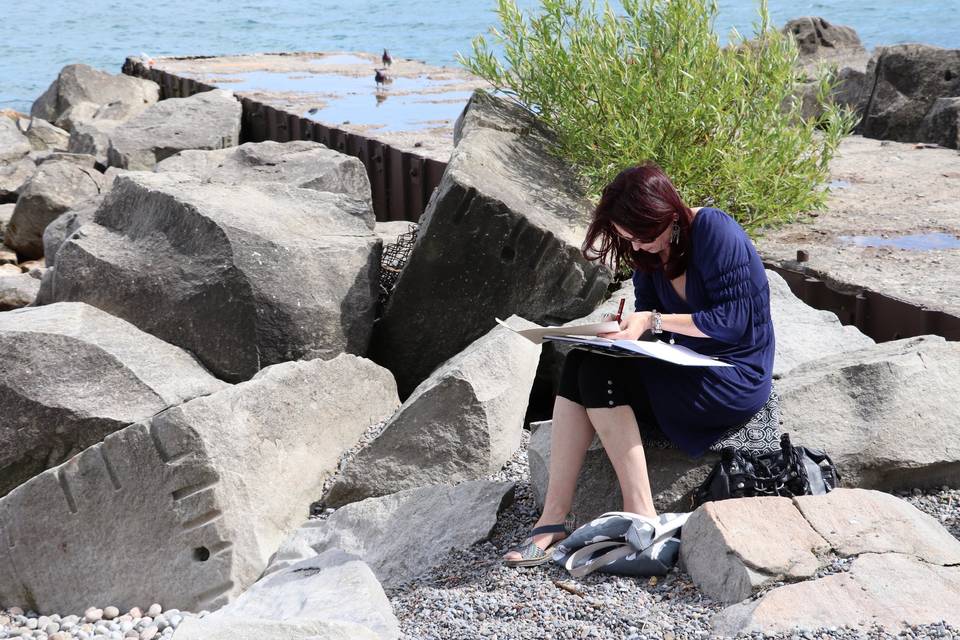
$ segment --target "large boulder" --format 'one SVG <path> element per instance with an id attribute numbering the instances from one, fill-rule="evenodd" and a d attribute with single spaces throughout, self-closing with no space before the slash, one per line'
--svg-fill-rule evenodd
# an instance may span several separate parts
<path id="1" fill-rule="evenodd" d="M 212 377 L 187 353 L 139 330 L 132 325 L 86 304 L 66 303 L 0 313 L 0 350 L 4 355 L 4 365 L 0 370 L 0 415 L 6 416 L 0 424 L 0 496 L 42 471 L 60 463 L 117 430 L 185 401 L 221 389 L 226 385 Z"/>
<path id="2" fill-rule="evenodd" d="M 257 582 L 230 604 L 203 618 L 189 618 L 177 629 L 176 640 L 236 640 L 249 637 L 258 640 L 282 640 L 320 638 L 395 640 L 399 637 L 399 625 L 383 589 L 369 567 L 358 557 L 334 548 L 296 563 Z"/>
<path id="3" fill-rule="evenodd" d="M 239 145 L 241 105 L 231 92 L 220 90 L 213 90 L 196 94 L 187 98 L 171 98 L 155 104 L 112 130 L 107 157 L 110 165 L 129 170 L 153 170 L 157 163 L 183 150 L 191 149 L 210 150 Z"/>
<path id="4" fill-rule="evenodd" d="M 362 499 L 427 485 L 479 479 L 497 473 L 520 445 L 526 408 L 540 353 L 540 347 L 505 327 L 498 326 L 443 364 L 418 386 L 376 439 L 363 449 L 345 468 L 325 499 L 326 505 L 337 506 Z M 535 326 L 514 316 L 508 323 L 517 330 Z"/>
<path id="5" fill-rule="evenodd" d="M 947 147 L 960 149 L 960 97 L 937 98 L 924 118 L 921 131 L 921 139 L 936 143 Z"/>
<path id="6" fill-rule="evenodd" d="M 263 366 L 301 358 L 332 357 L 344 351 L 365 354 L 374 316 L 381 241 L 373 235 L 373 213 L 368 203 L 345 196 L 276 184 L 257 186 L 206 184 L 179 174 L 134 173 L 118 177 L 92 222 L 75 231 L 58 249 L 54 276 L 44 280 L 41 301 L 82 300 L 129 321 L 144 330 L 194 353 L 218 377 L 233 382 L 248 379 Z"/>
<path id="7" fill-rule="evenodd" d="M 0 203 L 14 203 L 17 199 L 20 192 L 36 171 L 36 164 L 30 157 L 24 156 L 19 159 L 6 162 L 0 162 Z"/>
<path id="8" fill-rule="evenodd" d="M 888 342 L 823 358 L 794 368 L 778 383 L 785 426 L 793 433 L 795 443 L 825 449 L 832 457 L 842 475 L 844 486 L 886 489 L 949 485 L 958 486 L 960 478 L 960 406 L 954 400 L 957 373 L 960 369 L 960 344 L 935 336 L 920 337 Z"/>
<path id="9" fill-rule="evenodd" d="M 334 359 L 283 363 L 266 369 L 250 381 L 186 402 L 118 431 L 58 467 L 39 474 L 0 500 L 4 544 L 0 545 L 0 602 L 44 612 L 81 611 L 92 602 L 109 602 L 123 609 L 156 601 L 183 610 L 217 609 L 257 581 L 275 548 L 299 523 L 343 452 L 354 445 L 369 426 L 391 414 L 399 403 L 390 373 L 364 359 L 345 354 Z"/>
<path id="10" fill-rule="evenodd" d="M 867 75 L 873 85 L 859 130 L 864 136 L 908 142 L 933 142 L 956 148 L 956 122 L 947 123 L 950 130 L 943 133 L 931 129 L 931 123 L 937 121 L 936 112 L 943 110 L 944 104 L 937 105 L 938 98 L 960 97 L 960 49 L 946 49 L 922 44 L 904 44 L 877 48 L 868 64 Z"/>
<path id="11" fill-rule="evenodd" d="M 29 121 L 21 120 L 21 128 L 26 121 L 28 123 L 23 133 L 29 141 L 33 150 L 38 151 L 67 151 L 70 133 L 40 118 L 30 118 Z"/>
<path id="12" fill-rule="evenodd" d="M 85 224 L 93 221 L 97 210 L 103 202 L 106 194 L 102 192 L 101 194 L 83 202 L 65 212 L 48 224 L 42 235 L 43 249 L 43 254 L 46 266 L 51 267 L 55 265 L 57 251 L 66 239 Z"/>
<path id="13" fill-rule="evenodd" d="M 325 519 L 310 520 L 302 526 L 280 546 L 266 570 L 267 575 L 283 570 L 302 560 L 335 548 L 357 555 L 369 565 L 380 582 L 387 588 L 399 586 L 428 571 L 442 561 L 450 549 L 462 549 L 489 538 L 501 510 L 513 501 L 515 484 L 508 482 L 472 481 L 453 486 L 435 485 L 408 490 L 382 497 L 371 498 L 342 507 Z"/>
<path id="14" fill-rule="evenodd" d="M 797 45 L 799 54 L 804 57 L 815 57 L 826 58 L 853 53 L 864 53 L 865 51 L 858 35 L 854 29 L 850 27 L 831 23 L 821 17 L 813 16 L 808 16 L 791 19 L 787 22 L 781 31 L 792 36 Z"/>
<path id="15" fill-rule="evenodd" d="M 34 302 L 40 289 L 40 280 L 29 273 L 7 274 L 0 271 L 0 312 L 7 311 L 27 306 Z"/>
<path id="16" fill-rule="evenodd" d="M 443 177 L 423 215 L 417 244 L 397 283 L 378 326 L 373 357 L 394 371 L 404 398 L 441 363 L 490 330 L 496 319 L 516 314 L 539 324 L 555 324 L 586 315 L 599 303 L 612 277 L 608 268 L 585 260 L 579 251 L 592 208 L 573 170 L 551 152 L 551 136 L 529 112 L 480 90 L 473 95 L 455 127 L 455 147 Z"/>
<path id="17" fill-rule="evenodd" d="M 185 150 L 157 164 L 156 172 L 170 171 L 188 174 L 207 182 L 223 184 L 281 183 L 307 189 L 346 194 L 359 199 L 371 200 L 371 189 L 366 169 L 359 159 L 330 149 L 317 142 L 300 140 L 283 143 L 272 141 L 244 144 L 233 148 L 210 151 Z"/>
<path id="18" fill-rule="evenodd" d="M 955 612 L 960 600 L 960 543 L 935 519 L 894 496 L 874 491 L 838 489 L 825 496 L 752 498 L 709 503 L 692 514 L 684 527 L 680 561 L 700 590 L 725 604 L 742 601 L 713 616 L 713 630 L 723 635 L 789 633 L 797 627 L 804 629 L 849 626 L 865 631 L 878 624 L 893 632 L 913 625 L 960 620 Z M 799 582 L 767 590 L 760 598 L 747 600 L 758 591 L 781 582 Z M 847 571 L 834 574 L 839 563 Z"/>
<path id="19" fill-rule="evenodd" d="M 159 86 L 152 81 L 125 75 L 116 75 L 97 70 L 83 64 L 73 64 L 63 68 L 56 79 L 44 93 L 34 103 L 31 109 L 31 116 L 38 117 L 50 122 L 55 122 L 66 111 L 77 104 L 85 102 L 101 105 L 117 101 L 124 102 L 134 109 L 141 109 L 159 100 Z"/>
<path id="20" fill-rule="evenodd" d="M 53 158 L 44 162 L 37 168 L 36 172 L 22 188 L 14 212 L 4 234 L 4 243 L 14 249 L 23 257 L 35 259 L 43 256 L 43 232 L 47 225 L 69 209 L 100 194 L 103 184 L 103 176 L 92 167 L 92 158 L 89 166 L 83 166 L 72 158 Z"/>

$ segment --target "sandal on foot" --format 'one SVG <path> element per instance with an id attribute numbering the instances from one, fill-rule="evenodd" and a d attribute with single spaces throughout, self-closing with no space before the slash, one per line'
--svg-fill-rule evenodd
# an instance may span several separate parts
<path id="1" fill-rule="evenodd" d="M 551 560 L 554 549 L 561 540 L 553 540 L 546 549 L 542 549 L 532 540 L 535 536 L 548 533 L 565 533 L 564 538 L 572 532 L 572 527 L 567 523 L 548 525 L 534 528 L 528 537 L 520 544 L 509 549 L 506 553 L 515 552 L 521 555 L 521 559 L 503 559 L 504 565 L 511 567 L 525 567 L 538 566 L 546 563 Z"/>

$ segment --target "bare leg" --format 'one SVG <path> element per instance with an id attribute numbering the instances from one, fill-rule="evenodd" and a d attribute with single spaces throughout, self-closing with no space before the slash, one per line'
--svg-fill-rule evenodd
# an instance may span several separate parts
<path id="1" fill-rule="evenodd" d="M 594 431 L 584 407 L 564 397 L 558 396 L 554 404 L 551 444 L 551 454 L 548 485 L 543 512 L 534 527 L 553 524 L 563 523 L 571 507 L 577 480 L 587 450 L 594 436 Z M 548 534 L 534 536 L 534 542 L 543 549 L 547 548 L 559 534 Z M 504 555 L 504 559 L 520 559 L 520 555 L 514 551 Z"/>
<path id="2" fill-rule="evenodd" d="M 634 413 L 631 407 L 624 405 L 611 408 L 592 408 L 586 410 L 590 421 L 595 429 L 614 468 L 622 491 L 625 511 L 650 516 L 656 515 L 642 441 Z"/>

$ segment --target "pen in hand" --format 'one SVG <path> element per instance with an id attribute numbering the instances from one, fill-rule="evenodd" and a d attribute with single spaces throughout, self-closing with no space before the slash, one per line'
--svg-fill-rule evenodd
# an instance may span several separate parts
<path id="1" fill-rule="evenodd" d="M 618 311 L 615 318 L 618 323 L 621 321 L 623 311 L 625 303 L 625 298 L 621 297 L 619 304 Z"/>

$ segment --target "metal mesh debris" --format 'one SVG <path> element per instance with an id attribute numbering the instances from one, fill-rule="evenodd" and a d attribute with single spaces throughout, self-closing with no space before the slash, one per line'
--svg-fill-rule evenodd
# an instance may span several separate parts
<path id="1" fill-rule="evenodd" d="M 380 298 L 381 309 L 386 304 L 392 291 L 395 286 L 400 274 L 410 255 L 416 242 L 419 226 L 415 224 L 411 224 L 408 231 L 399 235 L 395 242 L 384 245 L 381 259 L 379 280 Z"/>

